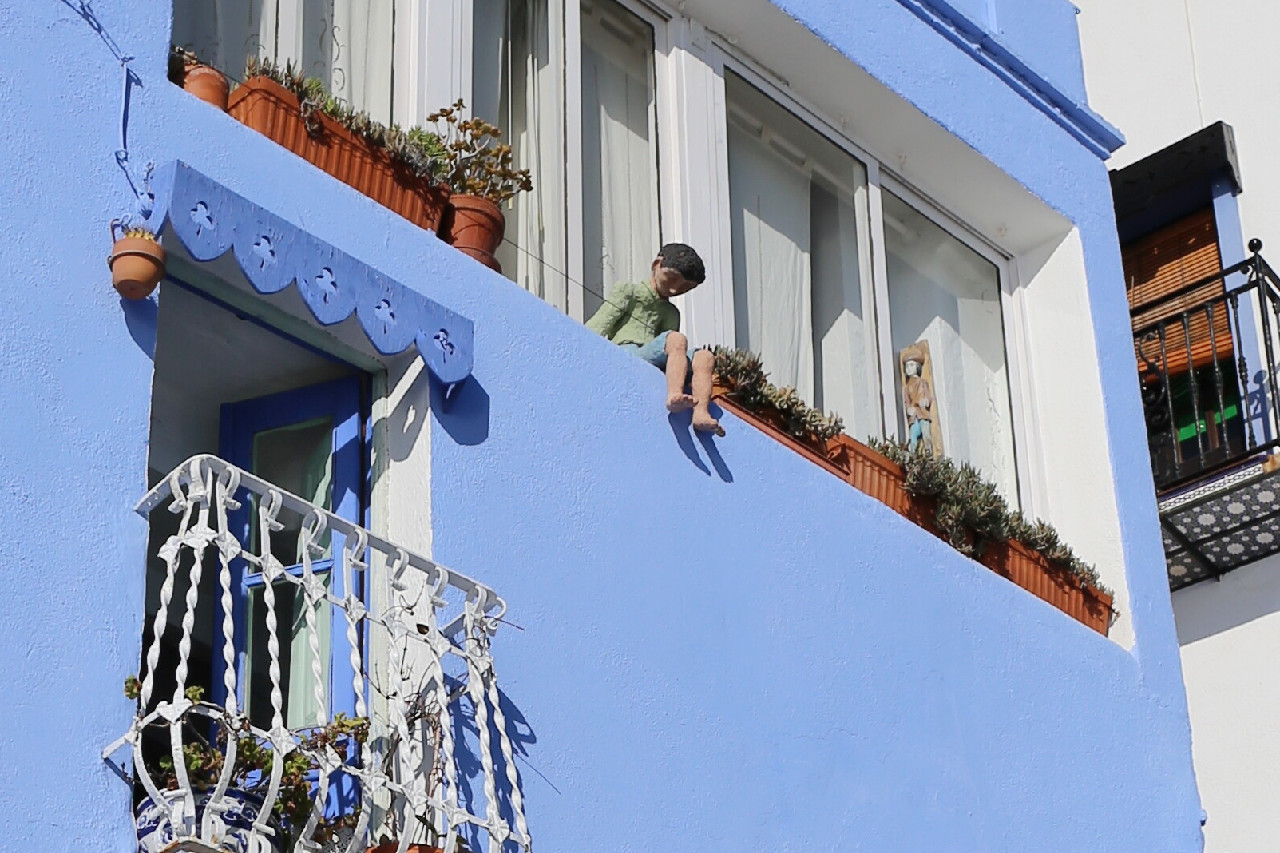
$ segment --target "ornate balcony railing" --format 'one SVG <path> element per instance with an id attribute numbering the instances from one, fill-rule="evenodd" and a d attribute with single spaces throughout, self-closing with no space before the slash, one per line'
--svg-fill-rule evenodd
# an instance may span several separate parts
<path id="1" fill-rule="evenodd" d="M 1273 392 L 1276 380 L 1275 350 L 1280 339 L 1280 281 L 1259 253 L 1261 242 L 1250 242 L 1251 258 L 1184 286 L 1155 301 L 1135 307 L 1131 316 L 1153 476 L 1162 495 L 1243 463 L 1280 445 L 1274 426 L 1280 422 L 1280 401 Z M 1247 342 L 1260 340 L 1260 358 L 1253 355 Z"/>
<path id="2" fill-rule="evenodd" d="M 108 761 L 128 747 L 133 766 L 140 838 L 160 831 L 155 849 L 222 850 L 365 850 L 381 844 L 403 853 L 416 842 L 454 852 L 487 836 L 490 853 L 531 847 L 513 745 L 490 654 L 490 642 L 506 606 L 491 588 L 403 548 L 213 456 L 195 456 L 173 471 L 137 505 L 144 517 L 164 505 L 178 517 L 177 530 L 158 550 L 164 576 L 144 636 L 144 667 L 134 688 L 139 710 L 127 732 L 103 752 Z M 300 517 L 296 566 L 285 567 L 271 545 L 288 512 Z M 257 642 L 253 713 L 249 710 L 246 648 Z M 243 578 L 258 577 L 259 607 L 243 606 Z M 297 604 L 291 621 L 279 624 L 277 603 L 289 594 Z M 210 661 L 193 654 L 193 647 L 206 643 Z"/>

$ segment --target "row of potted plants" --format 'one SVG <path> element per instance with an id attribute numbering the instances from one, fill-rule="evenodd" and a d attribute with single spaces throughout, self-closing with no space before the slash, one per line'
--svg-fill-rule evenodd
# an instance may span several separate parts
<path id="1" fill-rule="evenodd" d="M 250 57 L 243 82 L 229 93 L 225 76 L 200 62 L 188 51 L 175 47 L 170 62 L 171 80 L 357 190 L 423 228 L 438 232 L 442 239 L 491 268 L 501 270 L 494 254 L 504 237 L 505 219 L 500 206 L 518 193 L 533 189 L 529 171 L 514 168 L 512 148 L 501 141 L 502 131 L 484 120 L 466 117 L 465 104 L 461 100 L 428 116 L 429 128 L 386 126 L 329 93 L 319 79 L 307 77 L 292 67 Z"/>
<path id="2" fill-rule="evenodd" d="M 1052 526 L 1011 509 L 994 485 L 984 480 L 971 465 L 932 455 L 921 444 L 914 453 L 901 443 L 872 438 L 863 444 L 845 434 L 839 417 L 822 413 L 807 405 L 794 390 L 771 385 L 758 355 L 741 350 L 717 347 L 715 397 L 718 404 L 945 541 L 953 547 L 1104 635 L 1108 632 L 1112 615 L 1113 593 L 1102 584 L 1094 567 L 1079 559 L 1061 539 Z"/>

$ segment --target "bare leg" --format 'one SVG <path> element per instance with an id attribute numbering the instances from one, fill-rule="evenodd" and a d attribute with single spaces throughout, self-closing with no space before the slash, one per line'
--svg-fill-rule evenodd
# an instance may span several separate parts
<path id="1" fill-rule="evenodd" d="M 693 355 L 693 373 L 692 386 L 694 402 L 694 412 L 692 418 L 693 429 L 705 432 L 713 432 L 723 437 L 724 431 L 715 418 L 711 416 L 708 409 L 711 396 L 715 358 L 713 352 L 703 349 Z"/>
<path id="2" fill-rule="evenodd" d="M 687 353 L 688 345 L 687 338 L 678 331 L 668 333 L 665 344 L 665 352 L 667 356 L 667 364 L 665 373 L 667 381 L 667 399 L 666 406 L 669 412 L 677 412 L 691 408 L 694 404 L 694 398 L 684 392 L 688 369 L 688 360 Z"/>

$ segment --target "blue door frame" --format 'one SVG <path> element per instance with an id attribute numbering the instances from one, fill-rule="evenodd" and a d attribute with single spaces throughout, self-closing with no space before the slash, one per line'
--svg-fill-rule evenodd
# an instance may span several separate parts
<path id="1" fill-rule="evenodd" d="M 367 459 L 364 439 L 367 392 L 363 376 L 358 375 L 221 406 L 220 455 L 230 463 L 252 472 L 254 439 L 258 433 L 327 417 L 332 423 L 331 512 L 355 524 L 364 524 Z M 340 608 L 331 608 L 330 658 L 328 664 L 328 718 L 339 712 L 354 714 L 353 675 L 345 619 Z M 247 636 L 248 598 L 251 590 L 264 584 L 261 574 L 249 573 L 244 559 L 236 559 L 231 565 L 233 598 L 232 617 L 237 640 L 235 652 L 239 709 L 246 711 L 248 662 Z M 342 567 L 344 535 L 332 530 L 329 559 L 313 561 L 313 572 L 330 571 L 330 591 L 339 598 L 346 596 Z M 240 508 L 228 514 L 228 525 L 246 546 L 250 541 L 253 505 L 243 491 L 238 497 Z M 214 654 L 213 701 L 225 702 L 222 658 Z M 301 565 L 287 566 L 289 574 L 301 575 Z M 353 584 L 364 585 L 363 573 L 353 575 Z M 367 592 L 362 586 L 352 593 L 365 600 Z M 219 604 L 218 621 L 223 616 Z"/>

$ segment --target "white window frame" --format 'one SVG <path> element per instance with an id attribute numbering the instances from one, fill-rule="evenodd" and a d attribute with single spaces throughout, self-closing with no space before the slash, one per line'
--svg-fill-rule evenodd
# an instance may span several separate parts
<path id="1" fill-rule="evenodd" d="M 999 277 L 1017 495 L 1012 497 L 1028 514 L 1044 514 L 1048 507 L 1026 344 L 1027 321 L 1016 256 L 963 222 L 894 172 L 887 159 L 849 136 L 840 121 L 832 121 L 781 78 L 735 47 L 731 42 L 659 0 L 613 0 L 652 27 L 654 38 L 654 102 L 650 118 L 656 137 L 659 242 L 677 240 L 698 246 L 711 272 L 705 285 L 678 299 L 689 338 L 695 345 L 736 340 L 732 271 L 725 71 L 732 71 L 865 167 L 867 180 L 864 210 L 871 255 L 871 277 L 862 287 L 869 320 L 874 323 L 882 435 L 897 436 L 897 402 L 893 393 L 896 368 L 887 320 L 888 288 L 882 193 L 889 190 L 997 268 Z M 472 0 L 396 0 L 396 68 L 411 68 L 410 83 L 397 89 L 397 120 L 404 124 L 421 123 L 429 112 L 460 97 L 471 101 Z M 583 215 L 580 9 L 578 0 L 563 0 L 567 273 L 574 284 L 583 280 Z M 569 289 L 568 314 L 584 321 L 581 285 Z"/>
<path id="2" fill-rule="evenodd" d="M 849 137 L 837 123 L 829 120 L 782 81 L 721 38 L 713 37 L 720 92 L 721 111 L 712 118 L 725 128 L 724 72 L 729 69 L 866 168 L 867 180 L 867 212 L 872 255 L 870 287 L 864 282 L 864 298 L 875 326 L 882 435 L 900 438 L 893 378 L 898 370 L 890 341 L 888 282 L 882 195 L 885 190 L 897 196 L 943 230 L 995 266 L 1000 280 L 1002 328 L 1009 396 L 1016 494 L 1010 500 L 1031 515 L 1044 514 L 1048 507 L 1034 419 L 1035 406 L 1027 367 L 1026 318 L 1016 259 L 994 241 L 973 230 L 924 193 L 905 182 L 872 153 Z M 713 327 L 721 340 L 736 340 L 732 273 L 718 281 L 728 296 L 713 301 L 718 310 Z M 729 216 L 727 156 L 723 157 L 726 177 L 719 205 L 722 215 L 716 217 L 728 244 Z M 732 270 L 731 255 L 722 269 Z"/>

